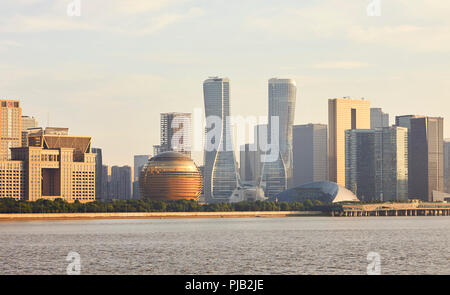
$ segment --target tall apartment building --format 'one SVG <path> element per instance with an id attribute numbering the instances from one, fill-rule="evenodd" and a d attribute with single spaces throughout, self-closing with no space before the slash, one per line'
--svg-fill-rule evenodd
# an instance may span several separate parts
<path id="1" fill-rule="evenodd" d="M 328 123 L 329 133 L 328 155 L 329 159 L 328 163 L 329 167 L 329 180 L 337 183 L 342 186 L 346 186 L 345 157 L 345 134 L 346 130 L 355 129 L 370 129 L 370 102 L 366 100 L 355 100 L 347 98 L 340 98 L 338 99 L 330 99 L 328 103 L 329 125 Z"/>
<path id="2" fill-rule="evenodd" d="M 28 116 L 22 116 L 22 147 L 26 147 L 28 144 L 28 139 L 29 129 L 33 129 L 38 127 L 38 122 L 36 118 Z"/>
<path id="3" fill-rule="evenodd" d="M 345 142 L 345 170 L 346 188 L 352 191 L 362 201 L 368 201 L 375 200 L 376 193 L 375 190 L 376 187 L 375 182 L 376 169 L 375 154 L 375 130 L 367 129 L 350 129 L 345 132 L 346 139 Z"/>
<path id="4" fill-rule="evenodd" d="M 389 115 L 388 113 L 384 113 L 381 108 L 371 108 L 370 111 L 370 117 L 371 125 L 370 129 L 374 129 L 378 128 L 389 127 Z"/>
<path id="5" fill-rule="evenodd" d="M 81 202 L 95 201 L 95 164 L 96 155 L 91 152 L 91 137 L 83 137 L 63 135 L 42 134 L 29 135 L 28 142 L 28 147 L 11 148 L 12 159 L 8 161 L 0 161 L 0 198 L 11 198 L 33 201 L 40 199 L 54 199 L 61 198 L 69 202 L 77 200 Z"/>
<path id="6" fill-rule="evenodd" d="M 375 199 L 381 201 L 404 201 L 408 200 L 408 129 L 403 127 L 393 126 L 375 130 L 375 134 L 376 186 L 376 192 Z"/>
<path id="7" fill-rule="evenodd" d="M 207 123 L 206 130 L 206 137 L 204 157 L 204 193 L 206 202 L 212 203 L 217 202 L 228 202 L 234 191 L 238 185 L 238 173 L 232 141 L 230 121 L 225 119 L 230 116 L 230 82 L 228 78 L 213 77 L 204 81 L 203 85 L 205 113 Z M 221 120 L 219 129 L 219 132 L 212 132 L 212 128 L 218 128 L 218 126 L 214 126 L 214 122 L 217 118 Z"/>
<path id="8" fill-rule="evenodd" d="M 327 124 L 308 124 L 304 125 L 293 125 L 293 187 L 308 183 L 328 180 L 328 159 L 327 155 L 328 151 L 328 139 Z"/>
<path id="9" fill-rule="evenodd" d="M 96 176 L 96 181 L 95 179 L 96 187 L 96 199 L 100 199 L 102 198 L 102 194 L 103 184 L 102 185 L 103 177 L 103 164 L 102 149 L 98 148 L 92 148 L 92 153 L 96 154 L 96 170 L 95 168 Z"/>
<path id="10" fill-rule="evenodd" d="M 111 178 L 109 188 L 109 192 L 110 194 L 109 199 L 128 200 L 132 199 L 132 190 L 133 168 L 129 166 L 121 166 L 123 167 L 116 166 L 112 166 L 111 169 Z"/>
<path id="11" fill-rule="evenodd" d="M 154 147 L 154 151 L 155 155 L 163 152 L 172 151 L 179 152 L 191 157 L 191 113 L 179 113 L 173 112 L 171 113 L 161 113 L 160 118 L 160 145 Z"/>
<path id="12" fill-rule="evenodd" d="M 6 161 L 11 159 L 11 148 L 20 147 L 22 146 L 22 110 L 20 106 L 20 102 L 15 100 L 0 100 L 0 161 Z"/>
<path id="13" fill-rule="evenodd" d="M 409 142 L 410 146 L 409 177 L 409 192 L 410 198 L 419 199 L 426 201 L 439 201 L 438 192 L 444 192 L 444 155 L 443 150 L 444 146 L 443 137 L 443 118 L 433 117 L 420 117 L 410 119 L 411 130 Z"/>
<path id="14" fill-rule="evenodd" d="M 142 169 L 147 163 L 151 156 L 147 155 L 135 155 L 134 158 L 134 167 L 133 188 L 133 198 L 136 199 L 140 199 L 141 195 L 140 194 L 139 183 L 139 179 L 140 173 Z"/>
<path id="15" fill-rule="evenodd" d="M 293 166 L 292 135 L 295 111 L 297 87 L 295 81 L 291 79 L 285 79 L 271 78 L 268 83 L 268 141 L 272 144 L 278 144 L 279 154 L 276 161 L 264 161 L 261 186 L 264 190 L 266 196 L 272 197 L 282 192 L 292 185 Z M 278 118 L 278 142 L 271 138 L 273 125 L 272 117 Z"/>
<path id="16" fill-rule="evenodd" d="M 450 139 L 446 139 L 444 142 L 444 165 L 445 187 L 445 191 L 446 193 L 450 193 Z"/>

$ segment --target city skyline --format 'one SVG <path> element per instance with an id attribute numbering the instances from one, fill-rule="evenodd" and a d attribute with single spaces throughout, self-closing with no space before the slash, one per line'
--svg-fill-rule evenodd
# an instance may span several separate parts
<path id="1" fill-rule="evenodd" d="M 190 112 L 203 106 L 201 83 L 208 76 L 226 76 L 233 80 L 233 103 L 231 113 L 235 115 L 267 115 L 266 81 L 271 77 L 290 78 L 296 80 L 302 99 L 297 105 L 294 124 L 327 123 L 326 104 L 329 98 L 347 96 L 370 99 L 373 107 L 380 107 L 389 114 L 422 114 L 437 117 L 450 118 L 448 78 L 450 62 L 446 56 L 450 47 L 448 14 L 450 10 L 449 1 L 434 1 L 432 6 L 418 0 L 383 2 L 382 16 L 368 17 L 366 1 L 286 1 L 284 6 L 275 8 L 271 1 L 230 1 L 226 3 L 213 1 L 131 1 L 128 7 L 117 1 L 111 1 L 107 4 L 94 0 L 84 3 L 80 17 L 67 17 L 67 1 L 6 1 L 1 2 L 0 50 L 2 57 L 1 76 L 2 98 L 21 100 L 25 115 L 34 115 L 43 126 L 71 126 L 73 134 L 92 134 L 95 146 L 105 149 L 105 163 L 123 165 L 132 163 L 133 155 L 150 153 L 159 140 L 157 126 L 160 112 Z M 450 120 L 445 123 L 445 137 L 450 137 Z M 193 155 L 196 163 L 201 164 L 202 152 Z M 118 133 L 123 134 L 123 141 L 117 143 L 114 136 Z M 139 138 L 138 134 L 146 134 L 146 138 Z M 78 116 L 69 116 L 69 110 Z"/>

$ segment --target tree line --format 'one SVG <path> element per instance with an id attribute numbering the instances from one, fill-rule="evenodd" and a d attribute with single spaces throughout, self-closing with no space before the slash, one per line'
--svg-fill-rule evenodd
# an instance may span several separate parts
<path id="1" fill-rule="evenodd" d="M 242 211 L 325 211 L 332 204 L 324 204 L 320 201 L 290 202 L 252 201 L 248 201 L 236 203 L 223 203 L 201 204 L 193 200 L 161 201 L 145 199 L 135 200 L 126 200 L 98 201 L 86 203 L 82 203 L 77 200 L 71 204 L 62 199 L 50 200 L 41 199 L 36 201 L 28 201 L 5 198 L 0 200 L 0 213 L 71 213 L 96 212 L 100 213 L 111 212 L 219 212 Z"/>

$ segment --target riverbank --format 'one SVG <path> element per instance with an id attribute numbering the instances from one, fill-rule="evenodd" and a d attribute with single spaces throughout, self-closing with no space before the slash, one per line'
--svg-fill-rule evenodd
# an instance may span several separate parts
<path id="1" fill-rule="evenodd" d="M 260 217 L 264 218 L 285 217 L 312 216 L 329 216 L 322 211 L 258 211 L 240 212 L 232 211 L 230 212 L 136 212 L 98 213 L 21 213 L 23 214 L 13 213 L 0 214 L 0 221 L 42 220 L 68 220 L 91 219 L 162 219 L 185 218 L 253 218 Z"/>

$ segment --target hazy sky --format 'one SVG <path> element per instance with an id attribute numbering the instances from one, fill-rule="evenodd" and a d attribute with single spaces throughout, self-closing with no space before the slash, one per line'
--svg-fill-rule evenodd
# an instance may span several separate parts
<path id="1" fill-rule="evenodd" d="M 203 108 L 202 82 L 209 76 L 225 76 L 231 79 L 231 114 L 247 116 L 267 115 L 267 80 L 272 77 L 292 78 L 296 80 L 298 89 L 295 123 L 327 123 L 327 98 L 347 96 L 369 99 L 373 106 L 382 108 L 391 115 L 391 123 L 396 114 L 423 114 L 445 117 L 445 136 L 450 138 L 450 0 L 381 0 L 381 16 L 368 16 L 366 8 L 373 0 L 143 0 L 81 0 L 81 16 L 67 16 L 67 6 L 72 0 L 0 0 L 0 98 L 21 99 L 24 114 L 36 116 L 45 128 L 49 117 L 51 126 L 70 127 L 71 134 L 94 136 L 94 145 L 104 149 L 104 161 L 110 165 L 131 164 L 133 154 L 153 153 L 152 145 L 159 143 L 159 113 L 164 112 L 192 112 L 194 108 Z M 194 158 L 201 163 L 201 153 L 195 153 Z"/>

